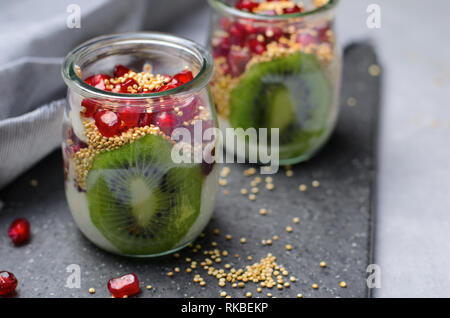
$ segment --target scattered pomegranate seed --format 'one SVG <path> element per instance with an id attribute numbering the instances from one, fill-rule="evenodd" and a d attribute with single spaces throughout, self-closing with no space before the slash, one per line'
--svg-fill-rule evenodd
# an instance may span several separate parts
<path id="1" fill-rule="evenodd" d="M 119 65 L 116 65 L 113 72 L 115 78 L 116 77 L 121 77 L 126 74 L 130 71 L 130 69 L 122 65 L 118 64 Z"/>
<path id="2" fill-rule="evenodd" d="M 95 116 L 95 122 L 97 127 L 102 135 L 106 137 L 112 137 L 119 134 L 121 126 L 121 124 L 117 115 L 113 112 L 104 110 L 104 111 L 97 112 Z"/>
<path id="3" fill-rule="evenodd" d="M 12 294 L 15 290 L 18 284 L 18 282 L 14 274 L 10 272 L 4 271 L 0 271 L 0 296 L 6 296 Z"/>
<path id="4" fill-rule="evenodd" d="M 14 243 L 14 244 L 19 245 L 25 242 L 29 239 L 30 235 L 30 225 L 28 221 L 24 218 L 19 218 L 14 221 L 10 226 L 8 230 L 8 235 Z"/>
<path id="5" fill-rule="evenodd" d="M 240 0 L 236 3 L 235 7 L 240 10 L 252 12 L 254 8 L 258 7 L 260 3 L 249 0 Z"/>
<path id="6" fill-rule="evenodd" d="M 193 79 L 193 75 L 191 71 L 187 70 L 183 70 L 174 76 L 174 79 L 178 81 L 181 85 L 187 83 Z"/>
<path id="7" fill-rule="evenodd" d="M 111 76 L 103 74 L 98 74 L 85 79 L 85 81 L 86 83 L 98 89 L 105 90 L 106 90 L 106 87 L 104 82 L 107 78 L 107 80 L 111 79 Z"/>
<path id="8" fill-rule="evenodd" d="M 131 296 L 137 294 L 140 290 L 138 277 L 135 274 L 131 273 L 120 277 L 109 279 L 107 286 L 109 291 L 113 297 L 118 298 L 122 298 L 125 296 Z"/>
<path id="9" fill-rule="evenodd" d="M 256 39 L 252 39 L 249 44 L 249 47 L 251 51 L 252 52 L 259 55 L 263 54 L 266 50 L 266 48 L 263 43 L 260 42 Z"/>
<path id="10" fill-rule="evenodd" d="M 175 114 L 167 112 L 163 112 L 163 113 L 158 114 L 156 120 L 156 125 L 167 135 L 171 135 L 173 131 L 177 126 L 178 125 L 178 121 Z"/>
<path id="11" fill-rule="evenodd" d="M 299 13 L 303 12 L 303 8 L 299 7 L 300 6 L 296 6 L 292 8 L 284 8 L 283 11 L 284 14 L 292 14 Z"/>
<path id="12" fill-rule="evenodd" d="M 141 115 L 141 111 L 142 111 L 139 107 L 127 106 L 123 108 L 122 108 L 118 114 L 119 121 L 122 121 L 124 125 L 128 128 L 132 128 L 138 126 L 138 123 Z"/>
<path id="13" fill-rule="evenodd" d="M 88 99 L 84 99 L 81 104 L 84 108 L 84 110 L 80 113 L 85 117 L 89 118 L 93 117 L 96 112 L 98 108 L 98 103 L 92 100 Z"/>

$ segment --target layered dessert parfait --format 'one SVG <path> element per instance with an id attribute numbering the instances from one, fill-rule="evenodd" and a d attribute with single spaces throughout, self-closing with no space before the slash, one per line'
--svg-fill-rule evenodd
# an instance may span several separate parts
<path id="1" fill-rule="evenodd" d="M 105 250 L 122 255 L 142 257 L 162 255 L 181 248 L 193 241 L 209 222 L 213 211 L 218 182 L 218 170 L 214 159 L 215 140 L 187 139 L 176 138 L 175 130 L 183 128 L 192 134 L 195 127 L 200 127 L 203 131 L 216 125 L 207 87 L 209 81 L 202 56 L 198 57 L 198 65 L 187 64 L 188 57 L 179 64 L 184 66 L 175 73 L 153 73 L 155 67 L 161 70 L 164 66 L 153 53 L 160 49 L 156 41 L 166 40 L 166 35 L 132 34 L 118 36 L 114 39 L 119 47 L 124 40 L 124 50 L 134 50 L 129 41 L 129 37 L 138 41 L 150 41 L 146 50 L 154 46 L 148 53 L 148 61 L 143 53 L 137 58 L 133 57 L 129 65 L 118 64 L 107 67 L 103 56 L 96 64 L 89 60 L 85 68 L 75 64 L 78 53 L 71 53 L 63 73 L 67 82 L 67 74 L 79 82 L 69 82 L 68 106 L 64 128 L 63 152 L 66 181 L 65 185 L 67 198 L 71 212 L 80 230 L 94 243 Z M 182 150 L 185 155 L 204 151 L 205 147 L 210 147 L 210 157 L 197 162 L 179 162 L 173 159 L 174 151 Z M 120 60 L 125 54 L 112 51 L 113 61 Z M 94 72 L 101 67 L 102 72 L 83 76 L 85 72 Z M 187 47 L 200 55 L 208 53 Z M 181 40 L 183 45 L 193 45 L 189 41 Z M 90 43 L 83 45 L 85 51 L 90 49 Z M 178 38 L 169 37 L 169 45 Z M 170 70 L 179 66 L 171 64 Z"/>
<path id="2" fill-rule="evenodd" d="M 211 85 L 221 129 L 232 128 L 246 130 L 250 128 L 266 128 L 268 135 L 267 143 L 248 139 L 244 133 L 240 136 L 247 145 L 246 158 L 252 152 L 259 152 L 261 147 L 271 147 L 271 151 L 279 151 L 280 164 L 291 164 L 309 159 L 327 140 L 335 126 L 338 110 L 338 106 L 341 60 L 333 29 L 334 8 L 337 1 L 310 1 L 302 2 L 287 0 L 242 0 L 236 1 L 208 0 L 215 10 L 211 31 L 210 44 L 216 68 L 214 77 Z M 278 144 L 271 144 L 272 133 L 278 133 Z"/>

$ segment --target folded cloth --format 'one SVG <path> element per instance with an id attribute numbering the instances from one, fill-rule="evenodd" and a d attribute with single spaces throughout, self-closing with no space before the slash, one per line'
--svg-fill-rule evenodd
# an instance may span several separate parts
<path id="1" fill-rule="evenodd" d="M 67 9 L 73 0 L 24 0 L 17 1 L 0 2 L 0 91 L 0 189 L 6 185 L 61 144 L 63 110 L 65 106 L 65 86 L 60 74 L 61 63 L 65 55 L 73 48 L 82 42 L 99 35 L 119 32 L 134 31 L 144 29 L 158 29 L 170 19 L 175 19 L 176 15 L 185 12 L 200 0 L 173 0 L 161 2 L 157 0 L 76 0 L 81 10 L 81 28 L 69 28 L 66 23 L 70 14 Z"/>

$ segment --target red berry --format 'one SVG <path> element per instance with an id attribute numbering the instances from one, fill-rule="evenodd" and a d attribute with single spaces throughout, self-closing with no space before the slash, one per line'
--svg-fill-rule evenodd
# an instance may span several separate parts
<path id="1" fill-rule="evenodd" d="M 178 125 L 178 121 L 175 114 L 167 112 L 163 112 L 163 113 L 158 114 L 156 120 L 156 125 L 167 135 L 171 135 L 173 131 L 177 126 Z"/>
<path id="2" fill-rule="evenodd" d="M 138 277 L 135 274 L 131 273 L 120 277 L 109 279 L 107 286 L 109 290 L 113 297 L 118 298 L 122 298 L 125 296 L 131 296 L 137 294 L 140 290 Z"/>
<path id="3" fill-rule="evenodd" d="M 247 50 L 244 49 L 240 50 L 231 50 L 228 56 L 228 64 L 230 68 L 230 71 L 233 76 L 238 76 L 242 74 L 244 72 L 246 65 L 251 58 L 251 53 Z"/>
<path id="4" fill-rule="evenodd" d="M 252 12 L 254 8 L 258 7 L 260 3 L 249 0 L 240 0 L 236 3 L 235 7 L 240 10 Z"/>
<path id="5" fill-rule="evenodd" d="M 221 18 L 219 23 L 222 29 L 226 31 L 227 31 L 232 24 L 232 21 L 229 19 L 224 17 L 222 18 Z"/>
<path id="6" fill-rule="evenodd" d="M 14 274 L 10 272 L 4 271 L 0 271 L 0 296 L 6 296 L 12 294 L 15 290 L 17 286 L 18 282 Z"/>
<path id="7" fill-rule="evenodd" d="M 97 112 L 95 116 L 95 122 L 97 127 L 102 135 L 106 137 L 112 137 L 119 134 L 120 133 L 121 123 L 119 120 L 118 116 L 114 112 L 105 110 L 103 111 Z"/>
<path id="8" fill-rule="evenodd" d="M 249 44 L 249 49 L 250 47 L 251 52 L 259 55 L 263 54 L 266 50 L 266 48 L 263 43 L 262 43 L 256 39 L 252 39 Z"/>
<path id="9" fill-rule="evenodd" d="M 120 93 L 124 93 L 126 94 L 131 93 L 128 90 L 129 87 L 133 87 L 135 85 L 139 86 L 137 82 L 132 78 L 127 78 L 124 82 L 120 84 Z"/>
<path id="10" fill-rule="evenodd" d="M 299 13 L 303 12 L 303 9 L 301 7 L 297 6 L 296 6 L 292 8 L 284 8 L 283 11 L 284 14 L 292 14 Z"/>
<path id="11" fill-rule="evenodd" d="M 192 80 L 193 79 L 193 75 L 191 71 L 187 70 L 183 70 L 174 76 L 174 79 L 178 81 L 180 83 L 185 84 Z"/>
<path id="12" fill-rule="evenodd" d="M 29 239 L 30 235 L 30 226 L 29 222 L 25 219 L 23 218 L 19 218 L 14 221 L 10 226 L 8 230 L 8 235 L 14 243 L 14 244 L 19 245 L 25 242 Z"/>
<path id="13" fill-rule="evenodd" d="M 84 108 L 85 109 L 81 111 L 82 116 L 89 118 L 93 117 L 97 110 L 99 105 L 98 103 L 92 100 L 88 99 L 84 99 L 81 104 Z"/>
<path id="14" fill-rule="evenodd" d="M 116 65 L 113 72 L 115 78 L 116 77 L 121 77 L 126 74 L 130 71 L 130 69 L 122 65 L 118 64 L 119 65 Z"/>
<path id="15" fill-rule="evenodd" d="M 98 74 L 85 79 L 85 81 L 86 83 L 98 89 L 105 90 L 106 90 L 106 87 L 104 81 L 107 79 L 111 79 L 111 76 L 103 74 Z"/>

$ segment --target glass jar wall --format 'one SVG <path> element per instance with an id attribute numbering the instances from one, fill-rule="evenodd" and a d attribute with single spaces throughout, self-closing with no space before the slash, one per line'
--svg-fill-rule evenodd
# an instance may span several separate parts
<path id="1" fill-rule="evenodd" d="M 250 158 L 252 152 L 259 154 L 262 147 L 269 147 L 273 151 L 278 151 L 281 165 L 293 164 L 309 159 L 326 143 L 334 128 L 337 119 L 341 71 L 341 53 L 336 43 L 336 37 L 334 29 L 334 17 L 337 0 L 296 1 L 240 0 L 208 0 L 214 10 L 211 21 L 209 40 L 209 48 L 213 55 L 216 68 L 211 86 L 221 129 L 232 128 L 240 128 L 245 131 L 250 128 L 268 128 L 268 142 L 248 139 L 248 135 L 235 133 L 246 145 L 245 159 Z M 278 133 L 278 145 L 271 143 L 271 132 Z M 244 156 L 237 152 L 238 157 Z"/>
<path id="2" fill-rule="evenodd" d="M 99 247 L 116 254 L 139 257 L 149 257 L 170 253 L 187 245 L 199 235 L 211 218 L 218 185 L 218 168 L 215 162 L 214 151 L 216 144 L 214 137 L 207 140 L 194 134 L 194 127 L 199 127 L 201 133 L 216 126 L 216 120 L 208 85 L 213 73 L 213 62 L 209 53 L 193 42 L 169 35 L 156 33 L 131 33 L 98 37 L 77 47 L 67 56 L 63 68 L 63 77 L 69 87 L 62 145 L 64 158 L 66 194 L 70 209 L 76 223 L 85 236 Z M 193 155 L 210 147 L 210 158 L 201 157 L 200 161 L 182 161 L 174 159 L 174 152 Z M 192 133 L 192 139 L 179 138 L 175 131 Z"/>

